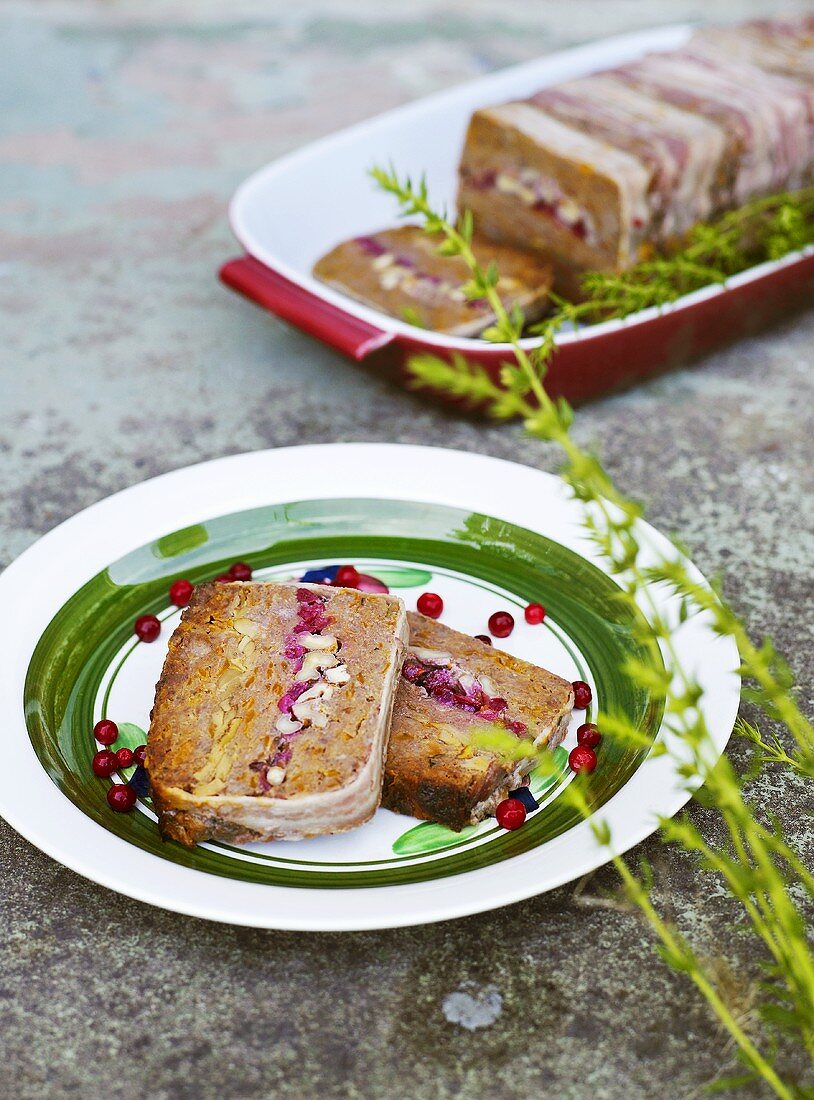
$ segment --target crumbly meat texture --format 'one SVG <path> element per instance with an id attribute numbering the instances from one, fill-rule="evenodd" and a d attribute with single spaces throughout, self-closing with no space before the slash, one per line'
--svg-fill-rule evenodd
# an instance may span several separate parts
<path id="1" fill-rule="evenodd" d="M 427 236 L 418 226 L 406 225 L 342 242 L 317 262 L 313 271 L 317 278 L 369 306 L 434 331 L 463 336 L 476 336 L 494 321 L 494 314 L 485 300 L 467 301 L 462 288 L 470 279 L 465 263 L 460 257 L 445 257 L 438 254 L 438 240 Z M 529 252 L 499 245 L 475 237 L 472 249 L 485 271 L 493 261 L 501 274 L 497 289 L 507 308 L 519 306 L 528 322 L 536 321 L 545 312 L 552 283 L 552 266 Z"/>
<path id="2" fill-rule="evenodd" d="M 471 734 L 481 723 L 476 715 L 436 701 L 427 691 L 401 677 L 392 719 L 390 744 L 386 761 L 382 805 L 396 812 L 442 823 L 455 830 L 484 818 L 530 768 L 529 760 L 508 764 L 493 753 L 474 747 Z M 408 613 L 410 636 L 408 661 L 411 653 L 450 655 L 452 667 L 469 675 L 507 701 L 506 716 L 527 726 L 525 737 L 533 738 L 536 744 L 554 747 L 564 737 L 573 705 L 573 686 L 562 678 L 458 632 L 418 613 Z"/>
<path id="3" fill-rule="evenodd" d="M 236 583 L 199 585 L 174 634 L 157 688 L 149 733 L 146 765 L 162 834 L 187 845 L 216 838 L 237 842 L 282 838 L 293 839 L 347 830 L 365 822 L 378 807 L 390 716 L 407 633 L 404 605 L 395 597 L 314 585 Z M 337 653 L 348 672 L 348 682 L 336 686 L 325 706 L 325 725 L 308 724 L 291 736 L 282 736 L 275 727 L 282 714 L 277 704 L 297 678 L 298 660 L 285 654 L 298 614 L 298 588 L 318 594 L 330 624 L 325 629 L 339 641 Z"/>

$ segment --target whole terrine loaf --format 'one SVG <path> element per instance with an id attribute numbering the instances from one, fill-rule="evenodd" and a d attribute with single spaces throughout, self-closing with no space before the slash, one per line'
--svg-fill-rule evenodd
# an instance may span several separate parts
<path id="1" fill-rule="evenodd" d="M 459 170 L 459 208 L 472 210 L 477 231 L 498 242 L 539 249 L 561 268 L 619 270 L 677 242 L 692 225 L 755 197 L 799 186 L 811 179 L 814 160 L 811 33 L 801 24 L 764 24 L 731 30 L 700 32 L 685 50 L 649 55 L 642 61 L 546 88 L 528 99 L 479 110 L 471 117 Z"/>
<path id="2" fill-rule="evenodd" d="M 476 336 L 496 320 L 494 313 L 486 299 L 467 299 L 463 287 L 469 280 L 469 271 L 460 256 L 441 256 L 437 250 L 442 239 L 428 236 L 419 226 L 406 225 L 343 241 L 319 260 L 314 267 L 315 277 L 369 306 L 427 329 L 462 336 Z M 507 309 L 520 307 L 527 322 L 537 320 L 547 308 L 553 268 L 544 259 L 527 252 L 475 238 L 472 243 L 473 252 L 484 271 L 495 262 L 500 276 L 496 289 Z"/>
<path id="3" fill-rule="evenodd" d="M 410 641 L 401 674 L 392 721 L 390 744 L 386 761 L 382 805 L 392 811 L 438 822 L 457 830 L 490 814 L 511 789 L 518 786 L 533 763 L 528 758 L 509 763 L 499 755 L 478 747 L 472 736 L 486 724 L 497 724 L 517 736 L 554 748 L 565 735 L 573 704 L 573 686 L 564 679 L 412 611 L 408 614 Z"/>
<path id="4" fill-rule="evenodd" d="M 319 585 L 215 583 L 198 586 L 175 631 L 157 688 L 148 736 L 146 765 L 162 834 L 186 845 L 215 837 L 233 842 L 301 838 L 347 830 L 368 821 L 379 804 L 391 709 L 407 636 L 406 613 L 399 598 Z"/>

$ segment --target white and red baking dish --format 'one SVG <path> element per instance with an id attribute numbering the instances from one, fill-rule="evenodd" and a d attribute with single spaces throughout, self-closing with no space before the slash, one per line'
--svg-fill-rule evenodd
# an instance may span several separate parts
<path id="1" fill-rule="evenodd" d="M 394 165 L 400 174 L 426 178 L 433 203 L 454 209 L 458 164 L 467 124 L 474 108 L 528 95 L 548 84 L 633 60 L 650 51 L 677 49 L 690 37 L 691 26 L 679 25 L 619 36 L 519 65 L 386 113 L 314 143 L 255 172 L 238 188 L 230 207 L 231 225 L 246 255 L 226 263 L 219 274 L 227 285 L 346 355 L 402 378 L 410 355 L 430 351 L 448 359 L 455 351 L 484 366 L 497 380 L 500 365 L 513 355 L 510 346 L 425 331 L 369 308 L 315 280 L 310 273 L 315 260 L 340 240 L 379 229 L 396 221 L 394 200 L 376 189 L 367 174 L 372 165 Z M 784 314 L 814 302 L 814 248 L 762 265 L 733 277 L 725 287 L 712 286 L 669 305 L 560 335 L 546 381 L 548 392 L 579 402 L 662 371 L 763 327 Z"/>

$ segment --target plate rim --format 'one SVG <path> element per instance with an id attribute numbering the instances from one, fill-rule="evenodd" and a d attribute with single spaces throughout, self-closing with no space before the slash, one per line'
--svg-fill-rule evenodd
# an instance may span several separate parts
<path id="1" fill-rule="evenodd" d="M 313 904 L 306 913 L 275 912 L 275 906 L 250 895 L 281 891 L 314 897 L 311 890 L 233 882 L 168 863 L 101 829 L 60 792 L 40 764 L 29 739 L 21 704 L 23 681 L 32 650 L 15 644 L 13 634 L 0 639 L 0 681 L 12 689 L 1 694 L 9 711 L 11 750 L 40 772 L 31 795 L 51 790 L 51 802 L 59 800 L 59 816 L 80 835 L 89 827 L 107 836 L 105 844 L 91 845 L 90 853 L 78 851 L 50 822 L 52 815 L 34 812 L 14 796 L 14 768 L 0 772 L 0 813 L 14 829 L 52 858 L 89 879 L 129 897 L 187 915 L 239 925 L 297 931 L 348 931 L 410 926 L 474 914 L 511 904 L 553 889 L 609 862 L 608 851 L 600 846 L 581 843 L 582 857 L 547 875 L 543 881 L 525 874 L 542 848 L 520 855 L 498 867 L 473 871 L 436 883 L 397 885 L 350 891 L 357 899 L 347 912 L 320 913 Z M 170 471 L 126 488 L 95 503 L 61 523 L 32 544 L 0 574 L 0 598 L 20 604 L 27 574 L 63 542 L 71 543 L 85 526 L 93 526 L 105 513 L 130 512 L 130 534 L 113 529 L 94 556 L 105 564 L 126 552 L 137 538 L 139 546 L 167 530 L 131 532 L 140 507 L 184 481 L 221 482 L 220 491 L 228 497 L 209 496 L 208 517 L 255 506 L 258 498 L 239 488 L 242 479 L 234 479 L 234 467 L 278 467 L 278 471 L 315 464 L 321 469 L 327 452 L 332 452 L 331 467 L 372 471 L 370 484 L 353 484 L 353 495 L 362 499 L 382 495 L 375 481 L 387 467 L 431 463 L 447 468 L 448 473 L 489 473 L 502 485 L 507 475 L 547 487 L 550 508 L 559 498 L 567 521 L 576 535 L 575 501 L 568 499 L 562 479 L 523 463 L 448 448 L 386 443 L 333 443 L 269 449 L 222 457 Z M 717 691 L 718 725 L 715 738 L 717 750 L 722 753 L 731 734 L 740 699 L 737 647 L 731 638 L 716 639 L 721 658 L 732 671 Z M 645 762 L 626 785 L 603 806 L 603 817 L 618 812 L 620 800 L 630 799 L 632 786 L 647 768 L 663 772 L 667 755 Z M 655 818 L 642 814 L 636 827 L 627 827 L 622 842 L 613 846 L 620 855 L 653 833 L 657 826 Z M 672 816 L 690 800 L 690 791 L 674 788 L 669 802 L 657 811 Z M 386 894 L 393 900 L 389 913 L 368 912 L 364 902 L 369 893 Z M 190 879 L 211 879 L 211 894 L 235 893 L 234 899 L 199 899 Z M 171 874 L 146 874 L 143 880 L 133 879 L 133 869 L 145 859 L 149 862 L 148 873 L 158 863 L 171 869 Z M 72 593 L 97 572 L 91 552 L 85 577 L 78 579 L 75 571 L 67 582 Z M 578 831 L 591 829 L 586 821 L 541 847 L 551 852 Z M 40 597 L 51 611 L 45 623 L 34 627 L 34 645 L 62 600 Z M 478 510 L 473 505 L 442 493 L 431 502 Z M 458 883 L 464 878 L 470 881 L 446 900 L 432 897 L 446 891 L 443 884 Z M 651 543 L 670 543 L 659 531 L 642 522 Z M 349 496 L 345 486 L 324 486 L 325 497 Z M 416 490 L 411 497 L 397 492 L 390 499 L 426 500 L 427 492 Z M 596 564 L 600 560 L 580 536 L 581 553 Z M 491 505 L 482 510 L 495 517 L 518 522 Z M 175 514 L 171 521 L 176 529 L 196 521 Z M 282 496 L 305 495 L 289 483 Z M 420 902 L 411 908 L 404 895 L 413 893 Z M 477 879 L 494 878 L 484 893 Z M 273 504 L 277 499 L 273 493 L 262 497 L 262 503 Z M 122 871 L 117 855 L 132 866 Z M 109 547 L 118 543 L 125 547 L 121 553 Z M 242 890 L 224 891 L 224 883 Z M 707 583 L 695 565 L 691 570 Z"/>

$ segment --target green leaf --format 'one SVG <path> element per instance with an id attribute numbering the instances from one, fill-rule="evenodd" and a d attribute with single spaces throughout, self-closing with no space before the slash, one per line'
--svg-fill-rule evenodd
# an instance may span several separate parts
<path id="1" fill-rule="evenodd" d="M 718 1078 L 714 1081 L 709 1083 L 704 1086 L 704 1090 L 711 1093 L 729 1091 L 742 1088 L 754 1082 L 755 1078 L 754 1074 L 744 1074 Z"/>
<path id="2" fill-rule="evenodd" d="M 141 745 L 146 744 L 147 736 L 145 731 L 136 724 L 127 722 L 118 723 L 119 736 L 115 745 L 116 748 L 127 747 L 132 750 Z"/>
<path id="3" fill-rule="evenodd" d="M 611 833 L 610 828 L 607 822 L 603 820 L 601 821 L 591 821 L 591 827 L 597 842 L 603 846 L 608 846 L 611 841 Z"/>
<path id="4" fill-rule="evenodd" d="M 459 255 L 460 251 L 460 247 L 457 242 L 449 239 L 446 239 L 438 245 L 436 250 L 439 255 L 447 257 Z"/>
<path id="5" fill-rule="evenodd" d="M 537 799 L 558 782 L 566 772 L 568 768 L 568 751 L 562 746 L 558 746 L 553 752 L 545 755 L 543 764 L 531 771 L 529 778 L 531 792 Z"/>
<path id="6" fill-rule="evenodd" d="M 370 567 L 370 575 L 381 581 L 390 588 L 407 588 L 425 586 L 432 581 L 433 576 L 431 572 L 410 567 L 397 567 L 393 566 L 381 567 Z"/>
<path id="7" fill-rule="evenodd" d="M 694 960 L 691 954 L 678 946 L 674 948 L 666 944 L 662 943 L 657 946 L 658 952 L 669 966 L 677 972 L 682 972 L 689 973 L 693 968 L 694 964 Z"/>
<path id="8" fill-rule="evenodd" d="M 411 306 L 407 305 L 402 307 L 401 312 L 402 319 L 408 324 L 424 329 L 428 327 L 424 320 L 417 310 Z"/>
<path id="9" fill-rule="evenodd" d="M 146 744 L 147 738 L 146 732 L 139 726 L 133 723 L 123 722 L 118 724 L 119 735 L 113 749 L 125 747 L 133 750 L 141 745 Z M 125 769 L 120 769 L 121 776 L 126 780 L 130 778 L 135 770 L 135 765 Z"/>
<path id="10" fill-rule="evenodd" d="M 502 330 L 496 326 L 493 325 L 486 328 L 481 334 L 483 339 L 491 343 L 500 343 L 504 342 Z"/>
<path id="11" fill-rule="evenodd" d="M 156 557 L 164 559 L 181 555 L 206 543 L 209 537 L 205 525 L 197 524 L 182 529 L 161 537 L 152 545 L 153 552 Z"/>
<path id="12" fill-rule="evenodd" d="M 501 723 L 484 721 L 473 724 L 471 728 L 471 742 L 477 748 L 483 751 L 492 753 L 508 762 L 519 761 L 541 755 L 531 739 L 520 738 L 506 729 Z"/>
<path id="13" fill-rule="evenodd" d="M 392 846 L 393 853 L 400 856 L 421 854 L 442 849 L 458 843 L 469 838 L 478 831 L 479 825 L 466 825 L 460 832 L 456 832 L 443 825 L 431 822 L 424 822 L 411 828 L 396 839 Z"/>

